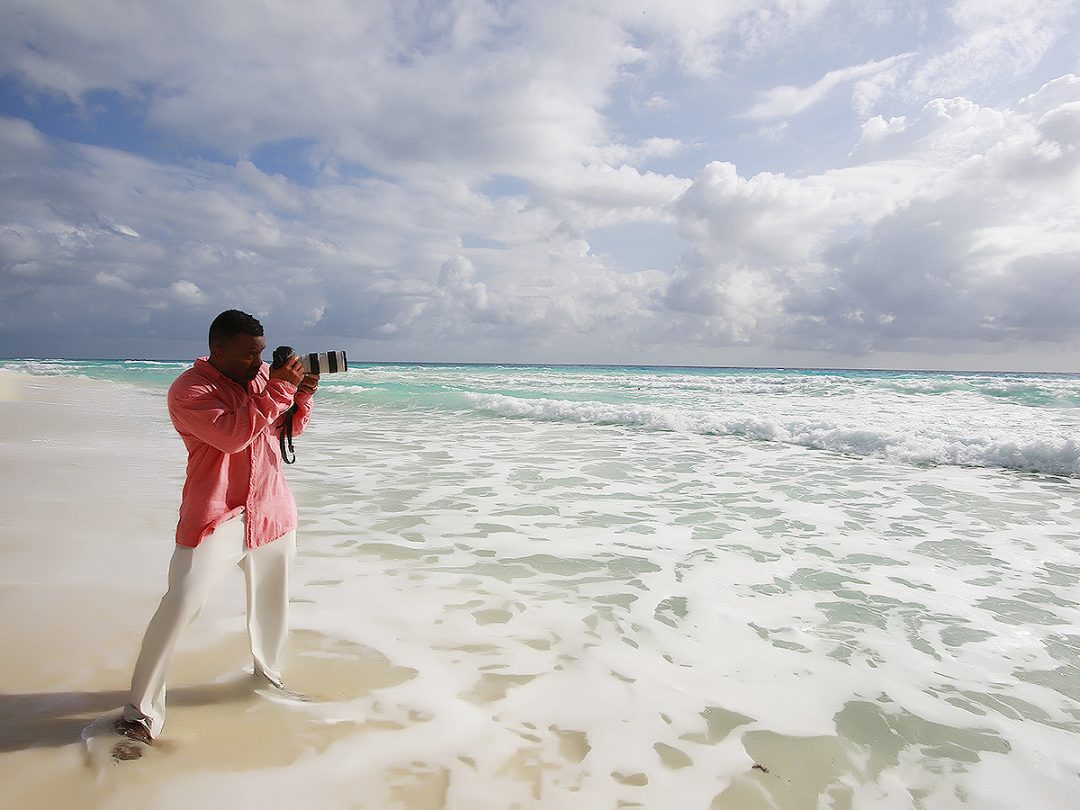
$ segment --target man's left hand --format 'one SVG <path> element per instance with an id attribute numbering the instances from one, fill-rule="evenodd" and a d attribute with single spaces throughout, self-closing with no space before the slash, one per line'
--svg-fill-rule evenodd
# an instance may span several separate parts
<path id="1" fill-rule="evenodd" d="M 319 379 L 319 375 L 313 375 L 309 374 L 305 375 L 297 387 L 297 393 L 314 394 L 318 387 Z"/>

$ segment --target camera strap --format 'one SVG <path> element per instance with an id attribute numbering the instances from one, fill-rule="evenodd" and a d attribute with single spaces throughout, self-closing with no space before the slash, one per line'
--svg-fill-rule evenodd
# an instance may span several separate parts
<path id="1" fill-rule="evenodd" d="M 282 460 L 287 464 L 291 464 L 295 462 L 295 453 L 293 445 L 293 417 L 299 407 L 294 403 L 285 413 L 279 435 L 280 448 Z"/>

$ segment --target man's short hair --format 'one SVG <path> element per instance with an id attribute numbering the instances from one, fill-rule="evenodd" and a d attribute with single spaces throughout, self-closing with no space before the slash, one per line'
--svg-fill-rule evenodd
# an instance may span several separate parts
<path id="1" fill-rule="evenodd" d="M 209 345 L 212 350 L 214 346 L 229 341 L 239 334 L 261 337 L 264 333 L 263 327 L 257 319 L 250 315 L 241 311 L 233 309 L 224 311 L 217 316 L 212 323 L 209 330 Z"/>

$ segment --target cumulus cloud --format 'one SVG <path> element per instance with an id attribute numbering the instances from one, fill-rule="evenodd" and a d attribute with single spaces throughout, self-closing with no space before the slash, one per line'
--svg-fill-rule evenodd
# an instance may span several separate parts
<path id="1" fill-rule="evenodd" d="M 873 119 L 865 125 L 856 164 L 849 168 L 800 178 L 761 174 L 742 179 L 731 164 L 708 165 L 678 204 L 683 235 L 694 244 L 693 261 L 684 264 L 668 293 L 669 304 L 683 311 L 692 303 L 730 321 L 732 340 L 755 328 L 757 336 L 787 347 L 804 346 L 847 353 L 936 349 L 962 345 L 975 352 L 1044 341 L 1075 344 L 1080 337 L 1080 324 L 1056 298 L 1080 283 L 1080 81 L 1066 75 L 1010 108 L 991 109 L 960 99 L 932 101 L 910 120 Z M 747 293 L 748 289 L 769 292 L 763 297 Z"/>
<path id="2" fill-rule="evenodd" d="M 675 313 L 701 316 L 694 328 L 706 342 L 724 345 L 733 345 L 758 342 L 763 334 L 771 334 L 782 314 L 781 304 L 785 280 L 782 272 L 765 270 L 759 266 L 712 261 L 691 251 L 682 260 L 664 295 L 664 305 Z M 680 324 L 680 330 L 690 326 L 685 322 Z"/>
<path id="3" fill-rule="evenodd" d="M 743 179 L 733 164 L 714 162 L 705 167 L 676 205 L 681 235 L 702 255 L 713 260 L 781 264 L 803 261 L 817 253 L 843 230 L 859 223 L 871 222 L 906 202 L 922 181 L 925 168 L 917 165 L 886 167 L 868 164 L 801 178 L 766 172 Z"/>

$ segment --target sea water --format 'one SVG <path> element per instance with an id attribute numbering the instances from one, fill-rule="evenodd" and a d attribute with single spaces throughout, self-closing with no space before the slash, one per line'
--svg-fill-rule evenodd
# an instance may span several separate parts
<path id="1" fill-rule="evenodd" d="M 264 806 L 508 808 L 1073 808 L 1080 791 L 1080 377 L 1071 375 L 718 369 L 364 364 L 322 380 L 312 425 L 296 442 L 298 462 L 287 471 L 302 512 L 292 611 L 297 633 L 333 640 L 320 654 L 360 682 L 346 697 L 292 707 L 335 734 L 290 765 L 247 777 L 221 769 L 188 781 L 184 797 L 257 796 Z M 38 373 L 80 374 L 161 395 L 184 364 L 8 360 L 2 367 Z"/>

